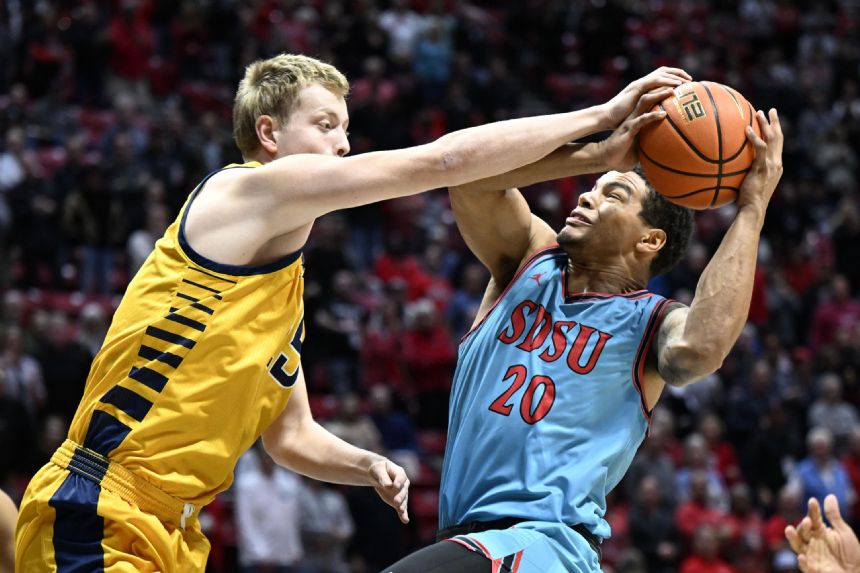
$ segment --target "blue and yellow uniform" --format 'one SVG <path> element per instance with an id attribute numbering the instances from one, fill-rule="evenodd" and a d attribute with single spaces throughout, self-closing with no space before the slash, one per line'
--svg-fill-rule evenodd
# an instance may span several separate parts
<path id="1" fill-rule="evenodd" d="M 478 522 L 517 521 L 514 527 L 455 537 L 458 542 L 519 573 L 599 572 L 598 552 L 589 543 L 611 535 L 605 516 L 607 495 L 623 477 L 647 431 L 650 416 L 641 389 L 647 352 L 668 300 L 645 290 L 621 294 L 566 294 L 568 255 L 558 247 L 538 252 L 526 262 L 482 322 L 462 341 L 450 399 L 450 421 L 440 493 L 440 530 Z"/>
<path id="2" fill-rule="evenodd" d="M 194 252 L 183 235 L 188 207 L 213 173 L 201 182 L 133 280 L 115 314 L 103 347 L 93 362 L 84 393 L 65 443 L 31 481 L 22 503 L 16 535 L 16 571 L 31 573 L 38 571 L 203 571 L 209 548 L 196 520 L 198 509 L 231 485 L 235 462 L 285 408 L 298 374 L 300 349 L 303 336 L 303 269 L 300 251 L 265 266 L 237 266 L 216 263 Z M 250 163 L 229 168 L 252 168 L 260 164 Z"/>

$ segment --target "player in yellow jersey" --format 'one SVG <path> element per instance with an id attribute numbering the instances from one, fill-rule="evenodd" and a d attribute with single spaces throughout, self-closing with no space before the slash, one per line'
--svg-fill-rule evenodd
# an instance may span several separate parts
<path id="1" fill-rule="evenodd" d="M 403 469 L 380 455 L 353 447 L 324 430 L 312 419 L 299 358 L 304 334 L 302 250 L 315 218 L 331 211 L 495 176 L 538 160 L 570 140 L 620 124 L 648 89 L 679 84 L 683 79 L 667 69 L 630 86 L 606 104 L 576 112 L 508 121 L 462 130 L 420 147 L 348 157 L 346 79 L 333 67 L 307 57 L 283 54 L 248 66 L 234 105 L 234 136 L 245 162 L 213 172 L 200 183 L 130 284 L 92 368 L 67 441 L 33 479 L 22 502 L 16 534 L 17 572 L 203 571 L 209 547 L 196 519 L 200 509 L 231 484 L 236 459 L 261 435 L 267 451 L 279 464 L 312 478 L 344 484 L 369 485 L 407 521 L 408 481 Z"/>

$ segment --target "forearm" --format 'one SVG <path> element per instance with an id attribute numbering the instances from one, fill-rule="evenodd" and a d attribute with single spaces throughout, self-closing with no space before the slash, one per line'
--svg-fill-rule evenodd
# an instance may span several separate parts
<path id="1" fill-rule="evenodd" d="M 607 167 L 596 152 L 596 144 L 567 143 L 539 160 L 514 170 L 495 176 L 464 184 L 450 190 L 454 192 L 470 192 L 493 191 L 524 187 L 545 181 L 574 176 L 605 171 Z"/>
<path id="2" fill-rule="evenodd" d="M 325 482 L 352 485 L 371 485 L 368 469 L 372 463 L 384 459 L 381 455 L 355 447 L 329 432 L 312 419 L 308 417 L 304 422 L 298 425 L 288 433 L 280 436 L 273 448 L 267 445 L 267 449 L 277 463 L 300 474 Z"/>
<path id="3" fill-rule="evenodd" d="M 764 210 L 750 207 L 741 207 L 713 257 L 701 275 L 689 311 L 684 332 L 684 339 L 689 346 L 695 348 L 704 356 L 722 361 L 731 349 L 740 333 L 747 319 L 753 287 L 760 233 L 764 219 Z"/>
<path id="4" fill-rule="evenodd" d="M 453 186 L 518 172 L 518 180 L 537 182 L 543 177 L 547 179 L 564 176 L 571 160 L 570 154 L 564 151 L 565 144 L 606 128 L 604 114 L 600 107 L 592 107 L 580 111 L 503 121 L 457 131 L 442 137 L 436 143 L 444 150 L 443 157 L 451 162 L 448 166 L 454 179 L 447 184 Z M 532 164 L 547 157 L 546 165 L 531 167 Z M 558 156 L 552 153 L 558 150 Z"/>

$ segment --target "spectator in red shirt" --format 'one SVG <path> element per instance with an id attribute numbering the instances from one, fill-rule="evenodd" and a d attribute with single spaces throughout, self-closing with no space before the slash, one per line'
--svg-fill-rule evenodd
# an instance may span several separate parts
<path id="1" fill-rule="evenodd" d="M 751 556 L 762 557 L 765 551 L 764 536 L 764 522 L 760 514 L 752 505 L 752 497 L 749 487 L 743 483 L 739 483 L 731 488 L 730 495 L 731 509 L 727 519 L 730 532 L 729 542 L 727 548 L 731 548 L 731 557 Z"/>
<path id="2" fill-rule="evenodd" d="M 848 444 L 848 451 L 843 457 L 841 461 L 847 472 L 855 492 L 860 492 L 860 426 L 855 426 L 851 432 Z M 860 516 L 860 494 L 855 497 L 853 515 Z"/>
<path id="3" fill-rule="evenodd" d="M 778 501 L 777 512 L 766 521 L 764 528 L 764 537 L 767 548 L 773 554 L 780 549 L 788 546 L 784 532 L 787 525 L 796 525 L 803 518 L 801 493 L 796 484 L 788 484 L 780 490 Z"/>
<path id="4" fill-rule="evenodd" d="M 428 300 L 422 300 L 413 304 L 407 311 L 411 316 L 411 325 L 404 338 L 404 351 L 407 367 L 412 379 L 412 386 L 417 390 L 417 398 L 420 405 L 419 424 L 423 427 L 445 428 L 447 424 L 448 395 L 456 357 L 456 349 L 448 331 L 439 323 L 438 314 L 432 302 Z"/>
<path id="5" fill-rule="evenodd" d="M 695 470 L 690 477 L 690 497 L 688 501 L 680 505 L 675 514 L 675 525 L 687 542 L 691 541 L 695 532 L 700 525 L 708 525 L 716 527 L 718 531 L 725 534 L 729 533 L 727 517 L 722 511 L 710 504 L 708 493 L 708 476 L 703 470 Z"/>
<path id="6" fill-rule="evenodd" d="M 679 573 L 735 573 L 735 569 L 720 558 L 720 541 L 718 532 L 712 525 L 702 524 L 695 530 L 694 553 L 683 561 Z"/>
<path id="7" fill-rule="evenodd" d="M 699 430 L 707 442 L 711 457 L 712 464 L 717 470 L 725 483 L 730 486 L 738 482 L 742 478 L 735 450 L 731 443 L 723 439 L 724 428 L 720 418 L 711 412 L 703 417 L 700 423 Z"/>
<path id="8" fill-rule="evenodd" d="M 829 300 L 821 301 L 815 310 L 812 321 L 810 337 L 810 342 L 814 351 L 818 351 L 821 347 L 835 341 L 840 332 L 850 332 L 860 324 L 860 301 L 851 297 L 850 285 L 847 279 L 842 275 L 835 275 L 831 282 L 831 295 Z"/>

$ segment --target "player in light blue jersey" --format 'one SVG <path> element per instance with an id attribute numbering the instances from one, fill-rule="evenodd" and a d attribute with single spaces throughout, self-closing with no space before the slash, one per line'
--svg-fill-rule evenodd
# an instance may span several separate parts
<path id="1" fill-rule="evenodd" d="M 663 117 L 647 110 L 666 95 L 657 90 L 641 96 L 622 125 L 604 143 L 566 146 L 538 162 L 505 175 L 450 189 L 457 223 L 469 247 L 492 273 L 476 322 L 461 343 L 450 404 L 450 422 L 440 495 L 440 541 L 383 570 L 394 573 L 444 571 L 453 573 L 492 572 L 547 573 L 600 571 L 600 542 L 612 534 L 605 517 L 607 495 L 622 478 L 646 434 L 652 410 L 666 384 L 685 386 L 717 370 L 737 339 L 748 315 L 759 237 L 767 206 L 780 178 L 783 138 L 776 110 L 757 114 L 763 137 L 746 130 L 757 157 L 740 191 L 735 218 L 700 280 L 689 308 L 645 290 L 650 278 L 671 268 L 682 258 L 692 231 L 692 213 L 658 196 L 636 167 L 635 135 L 642 126 Z M 532 213 L 517 187 L 552 178 L 607 170 L 593 188 L 579 197 L 578 204 L 558 234 Z"/>

